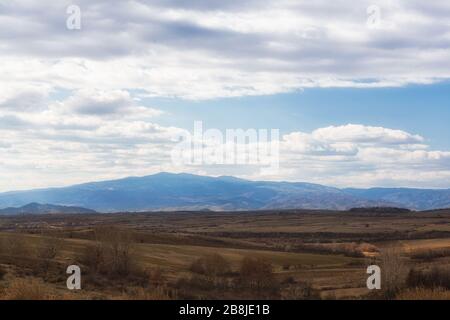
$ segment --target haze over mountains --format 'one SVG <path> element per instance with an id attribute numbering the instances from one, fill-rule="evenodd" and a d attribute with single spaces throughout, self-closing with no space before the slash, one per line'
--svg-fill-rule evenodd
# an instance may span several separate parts
<path id="1" fill-rule="evenodd" d="M 54 205 L 80 207 L 92 209 L 101 212 L 171 210 L 247 210 L 270 209 L 332 209 L 341 210 L 357 207 L 382 206 L 395 206 L 418 210 L 427 210 L 450 207 L 450 189 L 436 190 L 407 189 L 403 188 L 391 189 L 378 188 L 370 189 L 342 189 L 307 183 L 251 181 L 230 177 L 211 177 L 183 174 L 161 173 L 143 177 L 133 177 L 117 180 L 87 183 L 68 187 L 0 193 L 0 208 L 17 207 L 33 203 L 50 203 Z"/>

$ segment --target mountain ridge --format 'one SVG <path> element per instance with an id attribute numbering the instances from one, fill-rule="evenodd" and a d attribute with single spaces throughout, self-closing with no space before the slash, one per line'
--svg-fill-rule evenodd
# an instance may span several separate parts
<path id="1" fill-rule="evenodd" d="M 320 209 L 345 210 L 356 207 L 367 207 L 388 206 L 402 207 L 414 210 L 426 210 L 450 207 L 450 189 L 379 188 L 361 189 L 349 188 L 341 189 L 312 183 L 296 182 L 253 181 L 229 176 L 212 177 L 181 173 L 177 174 L 162 172 L 141 177 L 129 177 L 118 179 L 84 183 L 66 187 L 29 190 L 0 193 L 0 208 L 21 206 L 31 203 L 51 203 L 55 205 L 88 208 L 102 212 L 131 211 L 152 211 L 172 209 L 177 210 L 206 210 L 224 211 L 272 209 Z"/>
<path id="2" fill-rule="evenodd" d="M 0 209 L 0 215 L 7 215 L 30 214 L 53 214 L 57 213 L 72 214 L 79 214 L 96 213 L 96 211 L 89 209 L 80 207 L 68 206 L 64 206 L 48 204 L 42 204 L 34 202 L 20 207 L 11 207 Z"/>

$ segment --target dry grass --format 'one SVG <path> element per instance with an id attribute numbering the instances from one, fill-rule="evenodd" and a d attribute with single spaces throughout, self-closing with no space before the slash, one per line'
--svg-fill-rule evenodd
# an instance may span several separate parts
<path id="1" fill-rule="evenodd" d="M 379 252 L 379 249 L 375 245 L 368 243 L 358 243 L 353 242 L 349 243 L 334 243 L 302 244 L 295 247 L 298 250 L 321 253 L 326 254 L 342 254 L 348 257 L 359 257 L 372 256 Z"/>
<path id="2" fill-rule="evenodd" d="M 450 247 L 446 248 L 430 249 L 421 249 L 413 251 L 409 254 L 412 259 L 415 259 L 427 261 L 432 261 L 436 259 L 448 257 L 450 257 Z"/>
<path id="3" fill-rule="evenodd" d="M 208 277 L 213 277 L 222 276 L 230 272 L 231 272 L 231 267 L 228 261 L 220 255 L 216 254 L 211 254 L 200 258 L 192 263 L 190 269 L 192 272 L 204 275 Z"/>
<path id="4" fill-rule="evenodd" d="M 404 291 L 397 295 L 396 299 L 401 300 L 450 300 L 450 291 L 446 290 L 442 288 L 431 289 L 419 288 L 409 289 Z"/>
<path id="5" fill-rule="evenodd" d="M 1 299 L 6 300 L 53 300 L 57 298 L 55 292 L 41 281 L 32 278 L 26 279 L 15 279 L 10 282 L 8 287 L 4 289 L 2 294 L 0 295 Z"/>
<path id="6" fill-rule="evenodd" d="M 368 294 L 366 268 L 369 262 L 380 265 L 386 278 L 382 280 L 382 287 L 390 293 L 379 298 L 399 298 L 409 295 L 424 296 L 445 294 L 438 287 L 443 287 L 448 276 L 429 271 L 439 265 L 445 269 L 450 259 L 435 251 L 449 246 L 450 213 L 402 215 L 389 214 L 381 215 L 298 211 L 300 212 L 236 213 L 170 213 L 66 216 L 62 215 L 40 216 L 0 217 L 0 258 L 3 269 L 0 274 L 1 299 L 124 299 L 147 300 L 180 299 L 247 299 L 264 298 L 287 299 L 313 299 L 323 297 L 340 299 L 349 298 L 362 298 Z M 82 291 L 70 293 L 64 286 L 67 275 L 64 268 L 72 264 L 80 265 L 82 272 Z M 410 252 L 417 250 L 433 250 L 431 259 L 410 259 Z M 414 285 L 404 282 L 409 266 L 421 272 Z M 385 251 L 386 247 L 397 247 L 397 250 Z M 41 266 L 44 262 L 51 267 L 44 270 Z M 61 239 L 61 244 L 53 243 L 52 239 Z M 378 247 L 383 252 L 378 255 Z"/>
<path id="7" fill-rule="evenodd" d="M 128 289 L 123 295 L 118 298 L 121 300 L 168 300 L 172 299 L 170 295 L 170 290 L 163 286 L 161 286 L 154 288 L 147 288 L 137 287 Z"/>

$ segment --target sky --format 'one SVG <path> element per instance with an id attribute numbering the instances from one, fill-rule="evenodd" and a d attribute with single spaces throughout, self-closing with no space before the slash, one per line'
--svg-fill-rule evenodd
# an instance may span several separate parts
<path id="1" fill-rule="evenodd" d="M 62 1 L 0 0 L 0 191 L 71 185 L 84 182 L 152 174 L 162 171 L 181 172 L 215 176 L 232 175 L 254 180 L 303 181 L 342 187 L 393 187 L 450 188 L 450 3 L 441 1 L 400 0 L 396 1 L 304 1 L 300 0 L 256 1 L 173 0 L 133 1 L 90 0 Z M 223 133 L 231 129 L 279 130 L 278 167 L 274 170 L 261 170 L 261 164 L 177 163 L 173 161 L 173 152 L 181 138 L 194 132 L 195 121 L 202 121 L 204 129 L 216 129 Z M 219 141 L 203 140 L 207 146 L 222 145 Z"/>

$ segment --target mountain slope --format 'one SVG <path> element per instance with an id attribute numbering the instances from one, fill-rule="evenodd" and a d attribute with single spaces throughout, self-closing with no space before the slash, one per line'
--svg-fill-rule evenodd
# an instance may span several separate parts
<path id="1" fill-rule="evenodd" d="M 162 173 L 144 177 L 133 177 L 117 180 L 89 183 L 69 187 L 4 193 L 0 195 L 0 207 L 13 206 L 20 206 L 31 202 L 50 203 L 61 205 L 88 207 L 98 211 L 110 212 L 115 211 L 136 211 L 170 209 L 201 209 L 224 210 L 284 208 L 290 208 L 345 209 L 351 207 L 363 205 L 372 205 L 374 201 L 362 200 L 353 197 L 338 189 L 306 183 L 268 182 L 257 182 L 229 177 L 220 177 L 216 178 L 184 174 Z"/>
<path id="2" fill-rule="evenodd" d="M 95 213 L 95 211 L 89 209 L 77 207 L 59 206 L 47 204 L 31 203 L 21 207 L 13 207 L 7 208 L 0 210 L 0 215 L 5 215 L 28 214 L 52 214 L 56 213 L 73 214 L 78 214 Z"/>
<path id="3" fill-rule="evenodd" d="M 348 209 L 353 207 L 376 206 L 402 206 L 410 208 L 431 209 L 447 206 L 450 197 L 445 194 L 436 196 L 441 190 L 431 191 L 423 196 L 428 198 L 441 197 L 440 201 L 431 201 L 427 204 L 424 198 L 414 202 L 414 196 L 409 197 L 405 196 L 394 196 L 390 197 L 391 191 L 379 195 L 375 192 L 353 189 L 342 190 L 315 184 L 302 183 L 251 181 L 230 177 L 211 177 L 183 174 L 158 173 L 154 175 L 142 177 L 133 177 L 117 180 L 88 183 L 69 187 L 4 193 L 0 194 L 0 208 L 23 205 L 34 202 L 91 208 L 101 212 L 160 210 L 197 210 L 201 209 L 222 210 L 288 209 L 294 208 L 317 209 Z"/>

